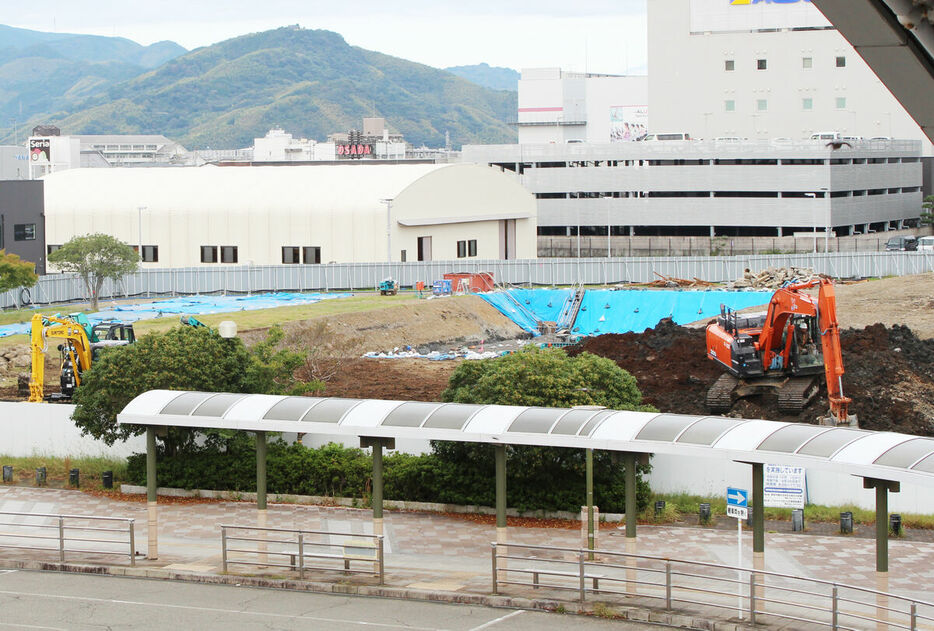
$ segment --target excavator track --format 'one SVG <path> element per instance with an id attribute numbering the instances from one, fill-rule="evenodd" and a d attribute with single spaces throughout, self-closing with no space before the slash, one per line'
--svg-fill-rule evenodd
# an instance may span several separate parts
<path id="1" fill-rule="evenodd" d="M 804 409 L 814 398 L 817 394 L 819 389 L 819 379 L 815 376 L 805 376 L 803 377 L 790 377 L 778 390 L 778 408 L 780 412 L 788 414 L 800 414 Z"/>
<path id="2" fill-rule="evenodd" d="M 735 399 L 734 392 L 739 384 L 739 379 L 728 373 L 723 373 L 718 379 L 708 390 L 706 397 L 706 407 L 713 413 L 721 413 L 728 412 L 731 408 Z"/>

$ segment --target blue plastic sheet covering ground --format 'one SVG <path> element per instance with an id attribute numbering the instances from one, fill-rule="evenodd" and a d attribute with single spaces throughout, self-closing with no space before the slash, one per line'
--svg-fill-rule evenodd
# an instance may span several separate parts
<path id="1" fill-rule="evenodd" d="M 612 333 L 640 332 L 656 326 L 660 320 L 670 317 L 676 324 L 686 324 L 703 319 L 716 317 L 720 312 L 721 303 L 734 310 L 767 304 L 773 292 L 694 291 L 680 290 L 587 290 L 572 330 L 574 334 L 588 336 Z"/>
<path id="2" fill-rule="evenodd" d="M 538 323 L 544 321 L 556 321 L 565 303 L 573 292 L 568 289 L 541 289 L 535 290 L 513 289 L 506 292 L 498 292 L 479 294 L 481 298 L 485 300 L 527 332 L 539 336 Z"/>
<path id="3" fill-rule="evenodd" d="M 327 299 L 350 297 L 351 293 L 295 293 L 277 292 L 244 296 L 204 296 L 200 295 L 179 297 L 151 302 L 111 305 L 108 309 L 87 315 L 88 319 L 93 323 L 113 319 L 128 322 L 183 314 L 198 315 L 245 311 L 297 305 L 311 304 Z M 29 322 L 12 325 L 0 326 L 0 337 L 18 334 L 28 334 L 30 326 Z M 67 305 L 65 308 L 43 308 L 35 310 L 45 313 L 68 313 Z"/>

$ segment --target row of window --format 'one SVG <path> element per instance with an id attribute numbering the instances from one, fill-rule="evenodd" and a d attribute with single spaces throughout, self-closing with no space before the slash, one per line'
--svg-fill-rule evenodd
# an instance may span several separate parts
<path id="1" fill-rule="evenodd" d="M 768 69 L 768 62 L 767 58 L 757 58 L 755 61 L 755 69 L 759 71 L 763 71 Z M 801 69 L 813 69 L 813 57 L 806 56 L 801 58 Z M 736 63 L 734 59 L 726 59 L 724 62 L 724 70 L 728 72 L 736 71 Z M 835 56 L 834 63 L 834 67 L 838 68 L 842 68 L 846 67 L 846 56 Z"/>
<path id="2" fill-rule="evenodd" d="M 477 257 L 477 240 L 461 240 L 457 242 L 457 258 L 473 257 Z"/>
<path id="3" fill-rule="evenodd" d="M 282 264 L 297 264 L 301 263 L 308 264 L 321 264 L 321 250 L 320 246 L 306 246 L 302 247 L 296 246 L 282 246 Z"/>
<path id="4" fill-rule="evenodd" d="M 580 167 L 613 167 L 617 168 L 632 167 L 658 166 L 761 165 L 774 166 L 827 165 L 900 164 L 916 163 L 921 159 L 917 157 L 874 157 L 872 158 L 836 158 L 828 160 L 817 158 L 763 158 L 735 159 L 731 158 L 705 159 L 653 159 L 631 160 L 597 160 L 584 162 L 574 162 L 524 163 L 520 165 L 523 170 L 541 168 L 545 164 L 548 168 L 559 167 L 569 168 Z M 493 163 L 493 166 L 513 172 L 518 166 L 514 163 Z"/>
<path id="5" fill-rule="evenodd" d="M 810 111 L 814 109 L 814 100 L 810 97 L 806 97 L 801 99 L 801 109 L 804 111 Z M 847 101 L 846 97 L 835 97 L 834 101 L 835 109 L 844 111 L 847 107 Z M 756 111 L 763 112 L 768 111 L 768 99 L 756 99 L 755 106 Z M 736 112 L 736 101 L 732 99 L 724 100 L 724 112 Z"/>
<path id="6" fill-rule="evenodd" d="M 600 198 L 658 198 L 695 197 L 699 198 L 718 197 L 728 198 L 733 197 L 810 198 L 825 198 L 826 192 L 822 191 L 814 192 L 796 191 L 616 191 L 612 192 L 535 193 L 536 199 L 577 199 Z M 841 197 L 907 193 L 915 193 L 920 191 L 919 185 L 910 187 L 900 187 L 830 192 L 829 197 Z"/>

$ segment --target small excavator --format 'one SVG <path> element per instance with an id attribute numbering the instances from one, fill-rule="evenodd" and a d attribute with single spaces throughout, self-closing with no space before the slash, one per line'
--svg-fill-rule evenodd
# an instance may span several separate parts
<path id="1" fill-rule="evenodd" d="M 70 399 L 81 382 L 81 374 L 91 367 L 92 361 L 96 359 L 101 348 L 130 344 L 135 341 L 135 333 L 132 324 L 114 321 L 106 321 L 91 325 L 84 317 L 34 314 L 31 323 L 31 373 L 29 402 L 40 402 L 44 400 L 57 401 Z M 61 354 L 61 392 L 44 397 L 44 360 L 48 339 L 59 339 L 63 341 L 58 347 Z"/>
<path id="2" fill-rule="evenodd" d="M 844 373 L 833 285 L 829 279 L 821 278 L 788 285 L 777 290 L 772 296 L 766 313 L 740 315 L 721 305 L 721 315 L 706 328 L 707 356 L 727 369 L 708 391 L 706 401 L 708 409 L 715 413 L 726 413 L 738 399 L 768 391 L 777 391 L 779 412 L 798 415 L 818 393 L 820 372 L 825 374 L 830 409 L 829 416 L 821 419 L 823 424 L 856 425 L 856 416 L 848 414 L 849 398 L 843 395 L 842 377 Z M 814 287 L 819 287 L 817 298 L 805 291 Z"/>

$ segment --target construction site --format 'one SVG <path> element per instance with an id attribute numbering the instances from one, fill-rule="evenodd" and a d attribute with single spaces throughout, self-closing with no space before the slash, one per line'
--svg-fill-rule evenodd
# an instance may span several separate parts
<path id="1" fill-rule="evenodd" d="M 705 415 L 712 413 L 705 399 L 710 388 L 724 372 L 723 366 L 707 357 L 705 327 L 716 320 L 724 295 L 738 313 L 764 311 L 773 291 L 792 280 L 808 276 L 807 270 L 773 270 L 769 273 L 750 272 L 726 286 L 713 287 L 703 281 L 663 278 L 642 287 L 578 289 L 527 289 L 471 295 L 416 297 L 406 292 L 386 297 L 371 309 L 283 322 L 284 344 L 307 353 L 317 377 L 326 383 L 319 396 L 438 401 L 454 368 L 467 357 L 492 357 L 530 344 L 564 346 L 569 354 L 588 352 L 611 359 L 636 378 L 645 402 L 664 412 Z M 850 399 L 849 412 L 859 418 L 859 428 L 934 436 L 934 274 L 929 274 L 834 283 L 843 362 L 842 391 Z M 820 378 L 820 391 L 796 414 L 780 407 L 777 396 L 768 392 L 738 399 L 728 411 L 715 412 L 738 417 L 813 423 L 828 412 L 826 380 Z M 0 353 L 0 396 L 6 400 L 25 400 L 30 364 L 30 345 L 18 335 L 5 340 Z M 45 395 L 57 390 L 62 361 L 55 352 L 45 353 Z M 248 345 L 264 338 L 266 327 L 242 327 L 239 334 Z M 578 306 L 570 323 L 565 312 L 576 301 Z M 503 294 L 510 294 L 512 307 L 502 307 Z"/>

